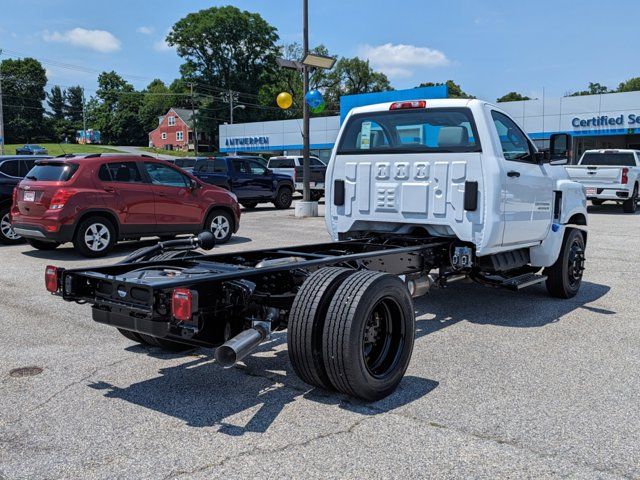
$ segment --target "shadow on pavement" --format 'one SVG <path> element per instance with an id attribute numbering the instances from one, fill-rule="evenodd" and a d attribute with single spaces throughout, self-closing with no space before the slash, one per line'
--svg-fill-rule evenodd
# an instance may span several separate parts
<path id="1" fill-rule="evenodd" d="M 286 333 L 277 333 L 241 364 L 225 371 L 215 363 L 209 350 L 201 349 L 197 358 L 185 357 L 185 363 L 161 369 L 158 376 L 123 388 L 104 382 L 97 382 L 89 386 L 104 391 L 107 397 L 119 399 L 181 419 L 192 427 L 208 427 L 218 425 L 220 432 L 238 437 L 248 432 L 265 432 L 287 405 L 300 396 L 309 400 L 342 408 L 362 415 L 375 415 L 402 407 L 426 395 L 438 387 L 438 381 L 412 376 L 406 376 L 395 393 L 376 403 L 361 402 L 343 395 L 312 388 L 297 378 L 289 363 L 287 350 L 282 348 L 286 341 Z M 445 291 L 437 290 L 416 302 L 417 314 L 417 339 L 463 320 L 479 324 L 487 324 L 513 328 L 535 328 L 559 321 L 561 317 L 579 308 L 595 309 L 585 304 L 598 300 L 609 291 L 609 287 L 584 281 L 578 297 L 568 300 L 550 298 L 543 287 L 532 288 L 518 294 L 507 291 L 482 287 L 474 284 L 456 284 Z M 175 356 L 150 347 L 131 346 L 129 350 L 144 352 L 161 359 L 175 359 Z M 611 310 L 597 309 L 599 313 L 616 314 Z"/>
<path id="2" fill-rule="evenodd" d="M 587 210 L 589 214 L 604 214 L 609 215 L 632 216 L 636 215 L 640 217 L 640 208 L 637 209 L 636 213 L 627 213 L 623 212 L 622 208 L 622 204 L 610 203 L 604 203 L 606 204 L 595 206 L 597 205 L 588 205 Z"/>

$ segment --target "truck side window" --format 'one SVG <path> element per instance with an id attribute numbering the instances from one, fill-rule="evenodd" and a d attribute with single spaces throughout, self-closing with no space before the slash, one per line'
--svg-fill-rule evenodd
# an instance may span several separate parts
<path id="1" fill-rule="evenodd" d="M 530 147 L 527 137 L 520 129 L 515 122 L 505 115 L 496 111 L 492 111 L 491 114 L 501 143 L 503 154 L 506 160 L 525 160 L 530 159 L 531 155 Z"/>
<path id="2" fill-rule="evenodd" d="M 250 162 L 246 162 L 249 164 L 250 172 L 253 175 L 265 175 L 267 171 L 267 169 L 263 166 L 257 162 L 252 161 L 248 161 Z"/>

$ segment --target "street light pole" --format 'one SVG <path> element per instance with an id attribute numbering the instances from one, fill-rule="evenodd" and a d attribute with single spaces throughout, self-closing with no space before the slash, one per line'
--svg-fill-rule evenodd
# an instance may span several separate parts
<path id="1" fill-rule="evenodd" d="M 2 79 L 1 64 L 0 60 L 0 155 L 5 155 L 5 147 L 4 128 L 3 113 L 2 90 Z M 2 53 L 2 49 L 0 49 L 0 56 Z"/>
<path id="2" fill-rule="evenodd" d="M 309 89 L 309 65 L 303 65 L 303 155 L 303 201 L 308 203 L 311 199 L 310 190 L 310 124 L 309 107 L 304 97 L 307 93 Z M 303 58 L 305 58 L 309 52 L 308 12 L 308 0 L 303 0 Z"/>

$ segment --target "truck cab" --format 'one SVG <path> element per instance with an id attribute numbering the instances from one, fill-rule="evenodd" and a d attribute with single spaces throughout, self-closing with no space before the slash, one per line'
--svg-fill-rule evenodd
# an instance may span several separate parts
<path id="1" fill-rule="evenodd" d="M 399 234 L 420 234 L 439 237 L 452 237 L 472 245 L 478 257 L 493 255 L 520 250 L 533 266 L 545 267 L 554 263 L 560 251 L 565 227 L 572 224 L 587 225 L 586 199 L 581 185 L 570 180 L 561 164 L 567 163 L 567 151 L 557 151 L 562 138 L 552 139 L 553 158 L 538 151 L 533 143 L 510 116 L 497 106 L 480 100 L 443 99 L 394 102 L 356 108 L 351 111 L 343 124 L 327 170 L 327 198 L 326 225 L 334 240 L 356 237 L 365 232 L 391 232 Z"/>

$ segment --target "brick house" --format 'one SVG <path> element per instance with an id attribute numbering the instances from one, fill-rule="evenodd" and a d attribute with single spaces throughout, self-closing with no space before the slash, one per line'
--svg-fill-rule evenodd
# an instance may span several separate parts
<path id="1" fill-rule="evenodd" d="M 164 115 L 159 117 L 159 124 L 157 128 L 149 132 L 149 146 L 161 149 L 174 150 L 184 150 L 182 151 L 194 150 L 193 125 L 193 120 L 192 111 L 188 109 L 176 108 L 172 108 Z M 203 140 L 203 136 L 200 132 L 197 137 L 200 142 Z"/>

